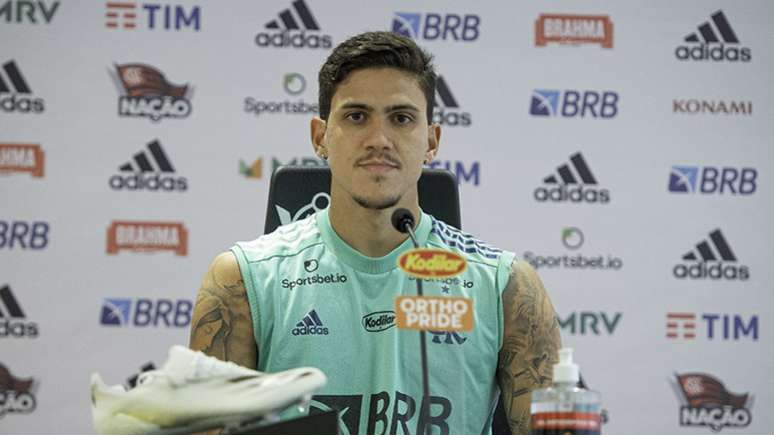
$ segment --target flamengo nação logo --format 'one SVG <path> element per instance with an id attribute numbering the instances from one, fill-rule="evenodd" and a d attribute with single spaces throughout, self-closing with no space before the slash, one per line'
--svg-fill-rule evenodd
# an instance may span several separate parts
<path id="1" fill-rule="evenodd" d="M 135 63 L 133 64 L 115 65 L 115 72 L 111 74 L 119 90 L 118 111 L 119 116 L 126 117 L 146 117 L 156 122 L 164 118 L 185 118 L 189 116 L 192 110 L 190 90 L 188 85 L 175 85 L 167 81 L 163 73 L 155 67 L 143 64 Z"/>
<path id="2" fill-rule="evenodd" d="M 752 404 L 752 398 L 748 393 L 742 394 L 731 393 L 720 380 L 714 376 L 704 373 L 695 372 L 684 374 L 675 374 L 675 378 L 671 383 L 681 405 L 679 417 L 679 426 L 696 427 L 707 427 L 714 432 L 719 432 L 725 427 L 741 428 L 749 426 L 752 419 L 750 408 Z"/>
<path id="3" fill-rule="evenodd" d="M 36 408 L 36 396 L 35 392 L 39 384 L 32 378 L 17 378 L 11 373 L 10 369 L 0 362 L 0 420 L 7 414 L 28 414 L 33 412 Z"/>

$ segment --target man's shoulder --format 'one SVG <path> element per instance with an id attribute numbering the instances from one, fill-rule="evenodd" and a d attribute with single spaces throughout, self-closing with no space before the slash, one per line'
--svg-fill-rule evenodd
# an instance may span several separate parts
<path id="1" fill-rule="evenodd" d="M 430 216 L 432 225 L 428 240 L 428 244 L 432 246 L 450 250 L 459 254 L 466 258 L 469 262 L 473 262 L 497 267 L 503 255 L 512 256 L 513 254 L 496 247 L 491 244 L 481 240 L 476 237 L 438 219 Z"/>
<path id="2" fill-rule="evenodd" d="M 235 248 L 239 249 L 246 256 L 248 261 L 259 261 L 273 257 L 280 256 L 290 257 L 312 246 L 322 242 L 316 222 L 316 216 L 312 215 L 304 219 L 281 226 L 271 233 L 262 235 L 253 240 L 236 242 Z"/>

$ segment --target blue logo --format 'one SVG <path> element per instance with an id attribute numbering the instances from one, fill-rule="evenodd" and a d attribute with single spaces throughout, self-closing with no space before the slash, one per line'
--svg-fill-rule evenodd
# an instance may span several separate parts
<path id="1" fill-rule="evenodd" d="M 690 193 L 713 194 L 752 195 L 757 190 L 757 170 L 749 167 L 737 168 L 730 167 L 696 166 L 672 166 L 669 178 L 668 191 L 675 193 Z"/>
<path id="2" fill-rule="evenodd" d="M 49 238 L 50 225 L 46 222 L 38 221 L 10 221 L 0 220 L 0 249 L 6 248 L 10 250 L 16 249 L 27 250 L 41 250 L 46 248 L 48 244 Z"/>
<path id="3" fill-rule="evenodd" d="M 441 332 L 429 331 L 433 336 L 432 343 L 441 344 L 441 343 L 449 345 L 455 344 L 458 345 L 462 345 L 468 338 L 461 335 L 456 332 Z"/>
<path id="4" fill-rule="evenodd" d="M 431 161 L 427 166 L 432 169 L 445 169 L 455 174 L 458 184 L 464 183 L 473 185 L 474 186 L 479 186 L 481 178 L 480 161 L 475 161 L 468 163 L 461 161 Z"/>
<path id="5" fill-rule="evenodd" d="M 396 12 L 393 17 L 391 29 L 396 33 L 417 40 L 421 39 L 431 41 L 435 40 L 471 42 L 477 40 L 480 35 L 480 26 L 481 20 L 479 16 L 474 14 L 461 15 L 457 14 L 418 13 Z"/>
<path id="6" fill-rule="evenodd" d="M 329 335 L 329 331 L 327 327 L 326 328 L 314 309 L 313 309 L 302 318 L 302 320 L 297 323 L 295 328 L 291 332 L 293 336 L 306 335 Z"/>
<path id="7" fill-rule="evenodd" d="M 529 112 L 532 116 L 551 117 L 559 116 L 567 118 L 577 117 L 582 118 L 597 118 L 608 119 L 613 118 L 617 115 L 618 109 L 619 95 L 613 91 L 603 91 L 551 90 L 537 89 L 532 92 Z"/>
<path id="8" fill-rule="evenodd" d="M 103 302 L 100 319 L 100 324 L 105 326 L 166 327 L 186 327 L 190 324 L 193 307 L 192 300 L 178 300 L 160 299 L 156 300 L 141 298 L 135 300 L 127 298 L 105 298 Z"/>

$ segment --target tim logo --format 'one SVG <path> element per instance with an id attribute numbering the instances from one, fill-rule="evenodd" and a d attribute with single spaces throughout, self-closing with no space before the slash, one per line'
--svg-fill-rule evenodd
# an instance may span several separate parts
<path id="1" fill-rule="evenodd" d="M 755 193 L 757 186 L 757 177 L 758 173 L 756 169 L 749 167 L 735 168 L 731 167 L 697 166 L 672 166 L 669 177 L 668 191 L 672 193 L 685 193 L 745 195 L 751 195 Z"/>
<path id="2" fill-rule="evenodd" d="M 542 47 L 550 43 L 577 45 L 584 44 L 597 44 L 604 48 L 613 48 L 613 24 L 609 17 L 604 15 L 573 15 L 541 14 L 535 23 L 535 46 Z"/>
<path id="3" fill-rule="evenodd" d="M 748 393 L 742 394 L 736 394 L 729 391 L 719 379 L 711 375 L 703 373 L 689 373 L 687 374 L 675 374 L 675 378 L 671 383 L 681 405 L 680 410 L 679 422 L 681 426 L 692 427 L 707 427 L 714 432 L 719 432 L 725 427 L 741 428 L 749 426 L 752 419 L 750 411 L 753 399 Z"/>
<path id="4" fill-rule="evenodd" d="M 418 13 L 396 12 L 393 16 L 391 30 L 396 33 L 417 40 L 436 41 L 434 40 L 471 42 L 479 39 L 481 20 L 479 16 L 474 14 L 456 14 Z"/>
<path id="5" fill-rule="evenodd" d="M 445 79 L 439 75 L 436 80 L 436 97 L 434 101 L 433 122 L 443 125 L 452 126 L 469 127 L 472 123 L 472 118 L 471 114 L 460 110 L 460 106 L 451 91 Z"/>
<path id="6" fill-rule="evenodd" d="M 691 60 L 698 61 L 708 61 L 751 62 L 751 49 L 747 47 L 741 47 L 739 39 L 722 10 L 718 10 L 710 16 L 710 20 L 699 24 L 696 32 L 690 34 L 684 38 L 685 45 L 678 46 L 674 52 L 678 60 L 685 61 Z"/>
<path id="7" fill-rule="evenodd" d="M 617 116 L 618 110 L 619 94 L 613 91 L 542 90 L 537 88 L 532 94 L 529 112 L 531 116 L 549 117 L 611 119 Z"/>
<path id="8" fill-rule="evenodd" d="M 190 324 L 193 305 L 192 301 L 188 300 L 150 299 L 106 298 L 103 302 L 100 318 L 100 324 L 104 326 L 123 327 L 186 327 Z"/>
<path id="9" fill-rule="evenodd" d="M 167 81 L 163 73 L 155 67 L 143 64 L 125 64 L 123 65 L 115 65 L 115 71 L 112 75 L 119 89 L 118 115 L 125 117 L 145 117 L 157 122 L 164 118 L 185 118 L 189 116 L 192 110 L 190 99 L 191 92 L 188 85 L 175 85 Z"/>
<path id="10" fill-rule="evenodd" d="M 0 73 L 0 108 L 3 112 L 10 113 L 18 112 L 23 114 L 32 113 L 42 113 L 45 109 L 43 99 L 33 97 L 31 89 L 14 60 L 10 60 L 3 64 Z"/>
<path id="11" fill-rule="evenodd" d="M 427 167 L 431 169 L 444 169 L 455 174 L 458 184 L 464 183 L 478 186 L 481 182 L 481 166 L 479 161 L 468 162 L 458 161 L 438 161 L 434 160 L 427 164 Z"/>
<path id="12" fill-rule="evenodd" d="M 750 271 L 748 266 L 738 264 L 737 259 L 729 244 L 720 229 L 716 229 L 709 233 L 709 238 L 701 241 L 695 245 L 695 249 L 682 256 L 683 263 L 676 265 L 673 269 L 674 276 L 679 279 L 700 279 L 740 281 L 747 281 L 750 277 Z"/>
<path id="13" fill-rule="evenodd" d="M 111 177 L 109 181 L 110 187 L 114 190 L 128 190 L 133 191 L 140 190 L 173 192 L 171 191 L 185 192 L 188 187 L 186 178 L 174 176 L 175 170 L 169 158 L 164 151 L 157 139 L 148 144 L 148 149 L 134 154 L 133 159 L 119 166 L 120 173 Z"/>
<path id="14" fill-rule="evenodd" d="M 37 338 L 39 334 L 38 325 L 34 322 L 27 322 L 25 314 L 8 285 L 5 285 L 0 288 L 0 338 L 10 337 L 13 338 Z"/>
<path id="15" fill-rule="evenodd" d="M 711 340 L 737 341 L 746 338 L 757 342 L 759 335 L 759 319 L 757 315 L 751 315 L 747 321 L 742 315 L 709 313 L 701 314 L 686 312 L 667 313 L 667 326 L 666 338 L 673 340 L 692 340 L 698 337 L 699 329 L 696 323 L 701 323 L 705 332 L 702 337 Z"/>
<path id="16" fill-rule="evenodd" d="M 258 47 L 329 49 L 332 47 L 332 36 L 320 32 L 321 28 L 304 0 L 294 0 L 291 8 L 285 9 L 279 13 L 277 18 L 270 21 L 265 25 L 266 31 L 260 32 L 255 36 L 255 42 Z"/>
<path id="17" fill-rule="evenodd" d="M 302 207 L 294 214 L 293 214 L 288 210 L 278 205 L 275 205 L 280 221 L 281 226 L 303 219 L 316 213 L 328 207 L 331 199 L 328 193 L 324 192 L 320 192 L 315 194 L 309 204 Z"/>
<path id="18" fill-rule="evenodd" d="M 201 11 L 199 6 L 193 6 L 187 9 L 188 5 L 165 5 L 153 3 L 140 4 L 132 1 L 110 1 L 106 3 L 105 26 L 110 29 L 117 29 L 132 30 L 143 26 L 150 30 L 180 31 L 186 29 L 200 30 L 201 22 Z M 137 24 L 140 17 L 141 22 Z"/>
<path id="19" fill-rule="evenodd" d="M 598 183 L 582 154 L 578 152 L 570 156 L 570 162 L 558 166 L 555 173 L 544 178 L 543 182 L 546 186 L 537 188 L 534 192 L 534 198 L 539 202 L 599 203 L 604 205 L 610 201 L 610 194 L 609 190 L 597 187 Z"/>
<path id="20" fill-rule="evenodd" d="M 34 24 L 50 24 L 60 4 L 59 0 L 48 3 L 42 0 L 35 1 L 25 0 L 7 0 L 0 8 L 0 20 L 10 23 L 25 24 L 25 23 Z"/>
<path id="21" fill-rule="evenodd" d="M 183 223 L 175 222 L 114 221 L 113 221 L 107 231 L 107 254 L 114 255 L 123 250 L 142 252 L 172 251 L 179 256 L 186 256 L 188 247 L 188 232 Z"/>
<path id="22" fill-rule="evenodd" d="M 45 172 L 44 167 L 44 152 L 39 144 L 4 143 L 0 143 L 0 175 L 4 174 L 23 173 L 29 174 L 32 178 L 42 178 Z"/>
<path id="23" fill-rule="evenodd" d="M 49 240 L 50 225 L 46 222 L 38 221 L 10 221 L 0 220 L 0 250 L 6 249 L 11 250 L 15 249 L 28 250 L 41 250 L 47 247 Z"/>
<path id="24" fill-rule="evenodd" d="M 0 418 L 2 418 L 7 414 L 30 414 L 36 409 L 36 391 L 38 387 L 38 383 L 32 378 L 16 378 L 2 362 L 0 362 Z"/>

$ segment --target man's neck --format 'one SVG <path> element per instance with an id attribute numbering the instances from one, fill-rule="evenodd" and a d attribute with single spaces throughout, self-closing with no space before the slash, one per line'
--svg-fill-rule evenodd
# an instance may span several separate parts
<path id="1" fill-rule="evenodd" d="M 418 224 L 420 209 L 415 200 L 413 204 L 399 204 L 390 208 L 378 210 L 364 208 L 353 201 L 349 203 L 339 203 L 332 199 L 329 214 L 331 225 L 339 237 L 350 246 L 362 254 L 369 257 L 381 257 L 387 255 L 407 239 L 408 235 L 397 231 L 392 225 L 391 218 L 394 211 L 398 208 L 405 208 L 411 211 Z"/>

